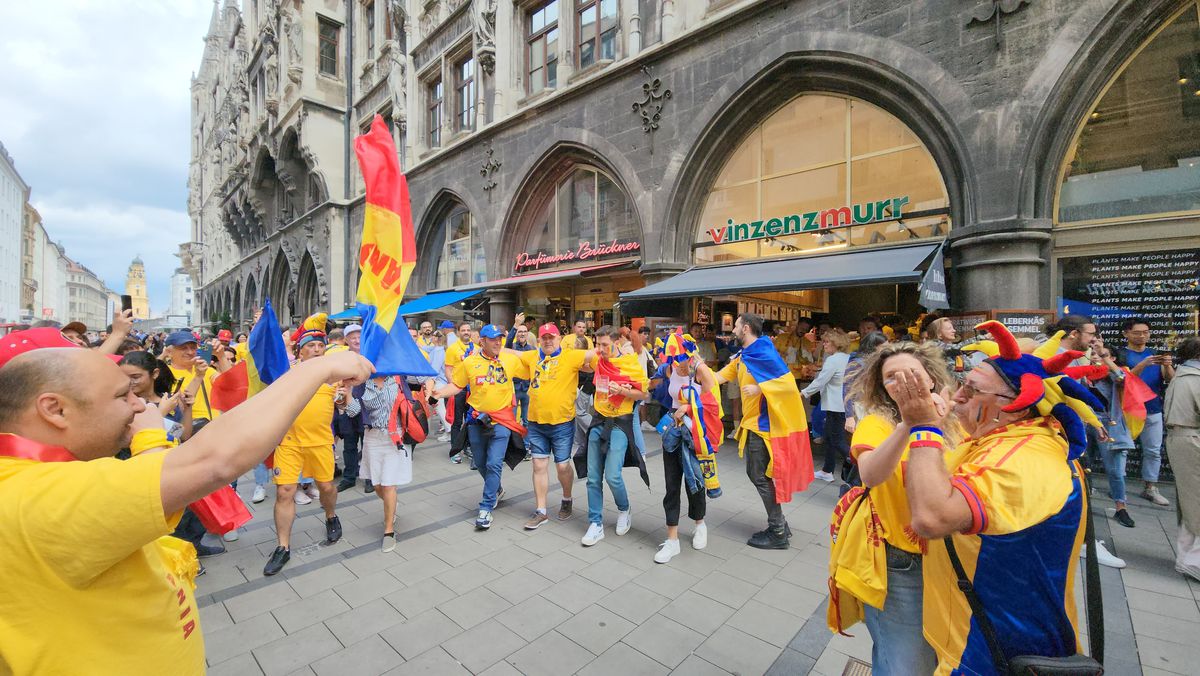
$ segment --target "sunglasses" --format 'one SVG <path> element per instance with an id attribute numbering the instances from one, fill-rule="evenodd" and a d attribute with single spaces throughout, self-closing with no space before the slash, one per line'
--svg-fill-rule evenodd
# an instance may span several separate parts
<path id="1" fill-rule="evenodd" d="M 986 394 L 999 397 L 1005 399 L 1012 400 L 1016 398 L 1014 395 L 1009 395 L 1000 393 L 981 390 L 970 384 L 965 382 L 961 385 L 961 389 L 967 394 L 968 398 L 972 398 L 977 394 Z"/>

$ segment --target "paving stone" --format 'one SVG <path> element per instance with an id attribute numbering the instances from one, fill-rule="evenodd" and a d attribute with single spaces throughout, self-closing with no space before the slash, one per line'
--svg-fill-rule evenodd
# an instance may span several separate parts
<path id="1" fill-rule="evenodd" d="M 301 598 L 307 598 L 334 587 L 357 579 L 356 575 L 340 563 L 319 568 L 293 577 L 286 574 L 288 583 Z"/>
<path id="2" fill-rule="evenodd" d="M 469 629 L 482 622 L 491 618 L 513 605 L 485 587 L 480 587 L 451 600 L 438 605 L 438 609 L 462 627 Z"/>
<path id="3" fill-rule="evenodd" d="M 670 673 L 682 676 L 729 676 L 729 672 L 719 668 L 694 654 L 686 659 L 674 670 Z M 806 671 L 787 672 L 796 675 L 806 674 Z"/>
<path id="4" fill-rule="evenodd" d="M 536 561 L 526 566 L 527 569 L 552 582 L 559 582 L 587 565 L 585 562 L 562 551 L 556 551 L 544 555 Z"/>
<path id="5" fill-rule="evenodd" d="M 472 676 L 470 672 L 457 660 L 441 648 L 434 648 L 388 672 L 384 676 L 416 676 L 420 675 L 439 676 Z"/>
<path id="6" fill-rule="evenodd" d="M 384 599 L 380 598 L 324 621 L 326 627 L 345 645 L 355 644 L 369 636 L 401 622 L 404 619 L 400 613 Z"/>
<path id="7" fill-rule="evenodd" d="M 494 569 L 477 560 L 472 560 L 439 574 L 435 578 L 459 595 L 478 587 L 482 586 L 498 578 L 500 574 Z"/>
<path id="8" fill-rule="evenodd" d="M 478 676 L 523 676 L 522 672 L 518 671 L 517 669 L 507 662 L 502 661 L 494 664 L 483 672 Z"/>
<path id="9" fill-rule="evenodd" d="M 681 541 L 681 554 L 676 556 L 667 564 L 662 564 L 671 568 L 699 578 L 706 576 L 724 565 L 725 561 L 704 551 L 698 551 L 690 549 L 690 543 Z M 654 554 L 657 550 L 651 553 L 651 562 Z M 661 564 L 654 564 L 656 566 Z"/>
<path id="10" fill-rule="evenodd" d="M 232 619 L 222 603 L 214 603 L 200 608 L 199 613 L 203 630 L 207 633 L 234 624 Z"/>
<path id="11" fill-rule="evenodd" d="M 490 549 L 474 541 L 466 540 L 451 545 L 447 545 L 434 552 L 434 555 L 441 559 L 453 568 L 458 567 L 483 555 L 489 553 Z"/>
<path id="12" fill-rule="evenodd" d="M 264 587 L 247 592 L 226 600 L 224 604 L 233 622 L 241 622 L 253 616 L 268 612 L 297 600 L 300 598 L 284 580 L 281 579 Z"/>
<path id="13" fill-rule="evenodd" d="M 206 673 L 210 676 L 262 676 L 263 672 L 251 653 L 245 653 L 224 661 L 208 668 Z"/>
<path id="14" fill-rule="evenodd" d="M 791 614 L 804 618 L 809 617 L 828 595 L 827 591 L 823 593 L 810 590 L 779 580 L 771 580 L 752 597 L 757 601 Z"/>
<path id="15" fill-rule="evenodd" d="M 607 595 L 609 590 L 578 575 L 572 576 L 542 591 L 541 595 L 549 600 L 573 613 L 577 613 Z"/>
<path id="16" fill-rule="evenodd" d="M 262 613 L 242 622 L 210 632 L 205 631 L 205 641 L 206 657 L 210 664 L 218 664 L 234 656 L 249 652 L 261 646 L 282 638 L 287 635 L 270 613 Z"/>
<path id="17" fill-rule="evenodd" d="M 751 599 L 728 620 L 727 625 L 779 647 L 785 647 L 803 626 L 806 619 L 772 607 Z"/>
<path id="18" fill-rule="evenodd" d="M 1200 624 L 1162 616 L 1138 610 L 1130 610 L 1134 632 L 1139 636 L 1148 636 L 1156 639 L 1188 645 L 1193 645 L 1200 640 Z"/>
<path id="19" fill-rule="evenodd" d="M 785 649 L 766 673 L 766 676 L 789 676 L 801 674 L 809 674 L 816 665 L 816 660 L 809 656 L 791 649 Z"/>
<path id="20" fill-rule="evenodd" d="M 636 624 L 640 624 L 666 606 L 671 600 L 631 581 L 603 598 L 597 604 L 610 610 L 627 620 Z"/>
<path id="21" fill-rule="evenodd" d="M 272 676 L 276 674 L 288 674 L 307 665 L 342 649 L 344 645 L 323 625 L 315 625 L 253 650 L 254 656 L 266 676 Z"/>
<path id="22" fill-rule="evenodd" d="M 667 618 L 657 613 L 625 637 L 622 641 L 646 656 L 669 668 L 675 668 L 704 642 L 705 636 L 693 630 L 683 623 Z"/>
<path id="23" fill-rule="evenodd" d="M 597 655 L 604 652 L 636 627 L 633 623 L 598 605 L 593 604 L 559 626 L 557 632 Z"/>
<path id="24" fill-rule="evenodd" d="M 349 610 L 350 606 L 330 588 L 313 596 L 295 601 L 272 611 L 275 618 L 288 634 L 292 634 L 304 628 L 324 621 Z"/>
<path id="25" fill-rule="evenodd" d="M 425 579 L 385 596 L 385 600 L 409 619 L 421 614 L 434 607 L 455 598 L 454 592 L 435 579 Z"/>
<path id="26" fill-rule="evenodd" d="M 356 580 L 334 587 L 333 591 L 351 607 L 358 607 L 404 587 L 404 583 L 384 570 L 378 570 Z"/>
<path id="27" fill-rule="evenodd" d="M 1200 646 L 1195 641 L 1188 645 L 1164 641 L 1147 636 L 1139 635 L 1137 640 L 1140 657 L 1143 664 L 1150 667 L 1158 668 L 1179 674 L 1196 674 L 1196 664 L 1200 664 Z"/>
<path id="28" fill-rule="evenodd" d="M 612 591 L 638 576 L 641 572 L 638 568 L 621 562 L 609 557 L 587 566 L 580 571 L 579 575 Z"/>
<path id="29" fill-rule="evenodd" d="M 414 557 L 392 566 L 387 569 L 389 573 L 406 585 L 411 585 L 422 580 L 434 577 L 439 574 L 451 569 L 449 565 L 431 553 L 415 554 Z"/>
<path id="30" fill-rule="evenodd" d="M 595 658 L 592 653 L 555 631 L 552 631 L 508 656 L 506 661 L 526 676 L 557 676 L 574 673 Z"/>
<path id="31" fill-rule="evenodd" d="M 731 627 L 726 626 L 719 629 L 695 651 L 698 656 L 715 665 L 732 673 L 749 674 L 761 674 L 767 671 L 781 652 L 779 648 Z"/>
<path id="32" fill-rule="evenodd" d="M 340 676 L 351 673 L 355 676 L 377 676 L 403 663 L 405 659 L 383 639 L 377 635 L 372 635 L 366 639 L 343 649 L 314 663 L 311 668 L 319 676 Z"/>
<path id="33" fill-rule="evenodd" d="M 379 571 L 391 568 L 404 560 L 397 552 L 403 543 L 399 543 L 396 551 L 384 553 L 380 548 L 366 554 L 351 557 L 343 561 L 342 565 L 356 575 L 360 577 Z M 381 529 L 377 526 L 371 530 L 369 539 L 363 542 L 363 545 L 381 543 Z M 397 536 L 402 534 L 398 529 Z"/>
<path id="34" fill-rule="evenodd" d="M 800 559 L 797 557 L 782 568 L 776 579 L 780 580 L 817 592 L 828 592 L 827 582 L 828 578 L 828 565 L 822 567 Z"/>
<path id="35" fill-rule="evenodd" d="M 481 561 L 502 575 L 510 573 L 527 565 L 537 560 L 539 556 L 515 544 L 509 544 L 484 556 Z"/>
<path id="36" fill-rule="evenodd" d="M 489 583 L 487 588 L 511 603 L 519 603 L 550 587 L 554 582 L 526 568 L 520 568 Z"/>
<path id="37" fill-rule="evenodd" d="M 619 642 L 610 648 L 578 672 L 578 676 L 656 676 L 669 673 L 669 669 L 625 643 Z"/>
<path id="38" fill-rule="evenodd" d="M 734 608 L 739 608 L 760 591 L 757 586 L 721 572 L 714 572 L 704 578 L 693 589 L 699 593 Z"/>
<path id="39" fill-rule="evenodd" d="M 498 614 L 495 619 L 515 632 L 530 640 L 534 640 L 554 628 L 562 624 L 571 618 L 571 613 L 538 595 L 534 595 L 529 598 Z"/>
<path id="40" fill-rule="evenodd" d="M 442 648 L 456 659 L 467 669 L 473 673 L 478 673 L 519 650 L 525 646 L 526 641 L 517 634 L 497 622 L 486 622 L 442 643 Z"/>
<path id="41" fill-rule="evenodd" d="M 431 609 L 412 618 L 381 631 L 378 635 L 384 640 L 405 659 L 413 659 L 463 631 L 461 627 L 436 609 Z"/>
<path id="42" fill-rule="evenodd" d="M 734 613 L 733 609 L 719 602 L 689 590 L 660 610 L 660 614 L 691 628 L 704 636 L 710 635 L 726 622 Z"/>
<path id="43" fill-rule="evenodd" d="M 744 553 L 733 556 L 717 569 L 737 578 L 760 587 L 775 577 L 781 569 L 781 565 L 772 564 L 755 558 Z M 749 551 L 758 551 L 748 547 Z"/>
<path id="44" fill-rule="evenodd" d="M 1200 608 L 1194 598 L 1182 598 L 1160 594 L 1153 592 L 1144 591 L 1127 596 L 1130 609 L 1142 610 L 1192 622 L 1200 622 Z"/>
<path id="45" fill-rule="evenodd" d="M 663 596 L 673 599 L 692 588 L 700 582 L 700 578 L 672 568 L 668 565 L 656 566 L 635 578 L 634 582 Z"/>

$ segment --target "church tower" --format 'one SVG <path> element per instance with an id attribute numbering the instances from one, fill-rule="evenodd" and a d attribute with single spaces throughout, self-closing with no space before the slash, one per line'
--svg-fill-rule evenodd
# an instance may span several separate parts
<path id="1" fill-rule="evenodd" d="M 133 319 L 149 319 L 149 304 L 146 283 L 144 265 L 140 255 L 134 258 L 128 270 L 126 284 L 126 294 L 132 296 Z"/>

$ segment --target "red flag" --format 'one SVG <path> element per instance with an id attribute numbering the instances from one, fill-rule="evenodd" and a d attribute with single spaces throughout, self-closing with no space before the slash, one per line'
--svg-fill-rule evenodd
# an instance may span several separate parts
<path id="1" fill-rule="evenodd" d="M 1144 427 L 1147 415 L 1145 403 L 1157 397 L 1147 384 L 1127 368 L 1123 368 L 1126 374 L 1122 399 L 1122 409 L 1127 428 L 1130 430 L 1133 439 L 1138 439 Z"/>

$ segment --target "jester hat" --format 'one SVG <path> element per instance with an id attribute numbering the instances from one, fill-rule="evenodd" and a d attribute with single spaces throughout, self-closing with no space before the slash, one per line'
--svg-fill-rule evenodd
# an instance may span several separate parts
<path id="1" fill-rule="evenodd" d="M 292 341 L 298 347 L 302 347 L 306 344 L 315 340 L 326 343 L 326 335 L 325 331 L 327 323 L 327 313 L 316 313 L 306 318 L 299 328 L 292 334 Z"/>
<path id="2" fill-rule="evenodd" d="M 1071 362 L 1083 356 L 1082 352 L 1071 350 L 1058 352 L 1063 335 L 1061 331 L 1031 353 L 1022 353 L 1016 339 L 1001 322 L 989 321 L 975 326 L 977 330 L 987 331 L 992 337 L 993 341 L 981 341 L 962 349 L 984 352 L 989 358 L 983 362 L 992 367 L 1017 394 L 1012 402 L 1002 408 L 1004 412 L 1014 413 L 1034 408 L 1040 416 L 1053 416 L 1062 426 L 1069 444 L 1068 459 L 1073 460 L 1083 455 L 1087 445 L 1085 425 L 1103 428 L 1094 411 L 1104 410 L 1103 404 L 1085 387 L 1075 379 L 1089 377 L 1094 379 L 1103 375 L 1093 366 L 1071 367 Z"/>
<path id="3" fill-rule="evenodd" d="M 669 336 L 664 348 L 664 363 L 670 364 L 691 359 L 697 352 L 697 344 L 691 335 L 677 331 Z"/>

